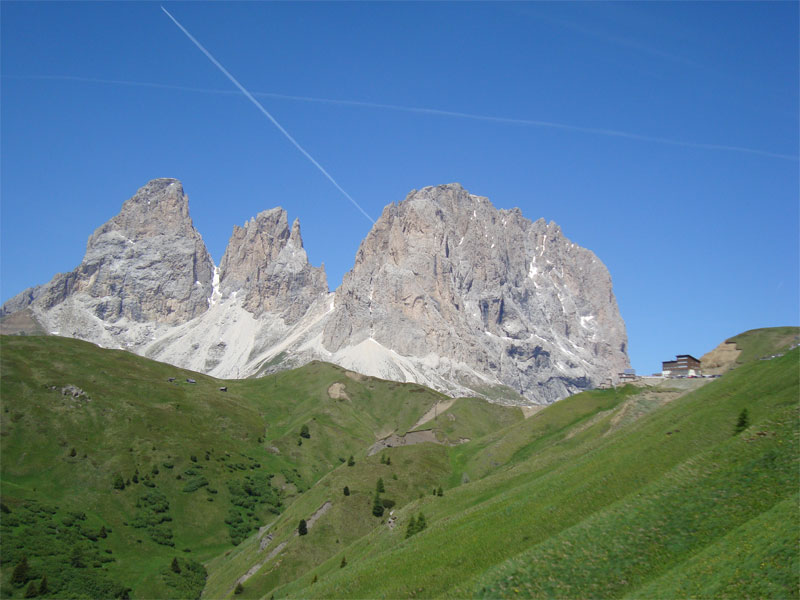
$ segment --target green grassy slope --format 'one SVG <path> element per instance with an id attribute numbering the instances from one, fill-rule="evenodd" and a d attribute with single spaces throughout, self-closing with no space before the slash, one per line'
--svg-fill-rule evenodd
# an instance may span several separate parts
<path id="1" fill-rule="evenodd" d="M 256 530 L 286 512 L 285 524 L 313 513 L 334 487 L 351 486 L 350 504 L 367 501 L 380 471 L 394 500 L 403 502 L 446 477 L 449 468 L 445 447 L 426 443 L 432 449 L 408 462 L 392 465 L 403 479 L 393 480 L 377 455 L 365 461 L 366 451 L 377 438 L 393 432 L 403 434 L 443 396 L 423 387 L 348 375 L 338 367 L 321 363 L 257 380 L 221 381 L 123 352 L 105 350 L 81 341 L 55 337 L 2 337 L 1 499 L 7 512 L 2 512 L 2 597 L 21 597 L 26 588 L 10 585 L 14 568 L 26 555 L 30 566 L 29 581 L 47 576 L 51 595 L 65 597 L 82 588 L 95 597 L 122 596 L 127 588 L 134 597 L 194 597 L 200 592 L 193 569 L 227 553 Z M 350 540 L 377 525 L 372 518 L 349 516 L 346 505 L 334 511 L 342 538 Z M 314 556 L 300 559 L 298 570 L 323 561 L 332 550 L 319 549 Z M 347 398 L 332 399 L 327 391 L 333 383 L 343 384 Z M 184 563 L 180 576 L 168 569 L 174 556 Z M 77 397 L 61 393 L 68 385 L 80 390 Z M 303 424 L 309 426 L 310 438 L 298 436 Z M 342 464 L 354 454 L 356 467 Z M 72 553 L 87 557 L 73 562 Z M 106 538 L 94 535 L 105 527 Z"/>
<path id="2" fill-rule="evenodd" d="M 413 514 L 424 511 L 429 528 L 407 540 L 399 532 L 377 531 L 346 550 L 348 565 L 340 570 L 335 558 L 317 572 L 318 580 L 312 587 L 310 573 L 294 584 L 276 590 L 275 597 L 391 597 L 476 596 L 618 597 L 623 595 L 671 598 L 678 585 L 736 595 L 736 590 L 749 589 L 762 596 L 797 597 L 797 561 L 785 563 L 777 556 L 796 556 L 797 514 L 787 523 L 777 520 L 796 491 L 798 370 L 798 349 L 781 358 L 751 363 L 622 427 L 615 427 L 615 416 L 637 396 L 611 391 L 579 395 L 560 402 L 508 430 L 491 442 L 475 441 L 504 459 L 487 477 L 450 490 L 443 498 L 426 497 L 399 511 L 400 532 Z M 704 580 L 699 555 L 719 548 L 744 553 L 736 544 L 736 534 L 747 536 L 749 562 L 741 565 L 730 559 L 714 584 Z M 746 432 L 733 436 L 737 416 L 744 407 L 749 411 L 751 425 Z M 764 536 L 764 522 L 780 533 Z M 570 424 L 568 414 L 586 415 Z M 468 454 L 467 445 L 453 451 Z"/>
<path id="3" fill-rule="evenodd" d="M 773 328 L 756 329 L 747 331 L 727 340 L 736 344 L 742 351 L 737 360 L 737 364 L 745 364 L 769 356 L 782 353 L 800 342 L 800 327 L 775 327 Z"/>
<path id="4" fill-rule="evenodd" d="M 757 360 L 791 344 L 792 327 L 784 331 L 758 330 L 735 337 L 747 360 L 739 368 L 689 393 L 631 387 L 587 392 L 557 402 L 525 420 L 520 410 L 462 398 L 420 427 L 438 441 L 384 449 L 369 457 L 368 450 L 378 438 L 410 431 L 424 413 L 446 398 L 424 387 L 361 377 L 322 362 L 257 380 L 221 381 L 123 353 L 64 338 L 1 338 L 0 445 L 1 597 L 20 597 L 46 573 L 49 597 L 142 598 L 206 598 L 335 597 L 339 598 L 420 597 L 799 597 L 797 479 L 800 348 L 770 360 Z M 383 482 L 384 515 L 372 515 L 378 478 Z M 24 555 L 30 568 L 21 586 L 11 581 Z M 427 528 L 407 538 L 408 524 L 424 513 Z M 743 408 L 748 409 L 749 427 L 734 436 L 734 426 Z M 77 399 L 60 391 L 69 383 L 87 393 Z M 306 535 L 296 536 L 299 519 L 312 522 Z M 248 572 L 241 591 L 234 594 L 235 583 Z M 113 487 L 118 474 L 125 489 Z M 298 435 L 305 424 L 311 437 Z"/>

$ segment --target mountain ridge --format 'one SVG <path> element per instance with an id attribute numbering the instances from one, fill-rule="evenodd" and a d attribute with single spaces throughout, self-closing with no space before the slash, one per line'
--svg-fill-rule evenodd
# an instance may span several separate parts
<path id="1" fill-rule="evenodd" d="M 85 258 L 73 272 L 57 275 L 50 283 L 23 292 L 2 305 L 0 317 L 28 308 L 45 330 L 135 352 L 220 377 L 249 377 L 322 359 L 365 374 L 401 381 L 416 381 L 450 394 L 492 396 L 486 390 L 495 390 L 494 399 L 514 403 L 548 403 L 612 379 L 627 366 L 627 339 L 607 269 L 593 253 L 569 241 L 554 222 L 527 220 L 518 209 L 496 209 L 487 198 L 470 194 L 458 183 L 412 190 L 402 202 L 389 204 L 357 250 L 354 265 L 335 292 L 329 292 L 324 268 L 309 265 L 297 218 L 290 228 L 283 208 L 267 209 L 234 230 L 219 266 L 215 266 L 189 216 L 188 199 L 177 179 L 156 179 L 139 189 L 120 212 L 89 237 Z"/>

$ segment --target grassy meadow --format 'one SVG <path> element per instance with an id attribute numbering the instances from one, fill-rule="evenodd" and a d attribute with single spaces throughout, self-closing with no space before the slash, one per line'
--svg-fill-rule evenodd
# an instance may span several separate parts
<path id="1" fill-rule="evenodd" d="M 461 398 L 417 430 L 431 430 L 436 442 L 387 448 L 368 455 L 376 439 L 411 431 L 422 415 L 447 398 L 423 387 L 362 377 L 323 362 L 253 380 L 223 381 L 79 341 L 53 337 L 2 337 L 0 394 L 2 597 L 112 598 L 272 598 L 557 597 L 571 598 L 798 597 L 798 415 L 800 348 L 766 361 L 759 358 L 786 351 L 798 328 L 751 331 L 731 339 L 741 347 L 740 366 L 715 381 L 697 381 L 692 391 L 630 386 L 576 394 L 525 418 L 520 409 Z M 305 535 L 297 535 L 301 518 L 310 524 Z M 423 515 L 426 527 L 408 531 Z"/>

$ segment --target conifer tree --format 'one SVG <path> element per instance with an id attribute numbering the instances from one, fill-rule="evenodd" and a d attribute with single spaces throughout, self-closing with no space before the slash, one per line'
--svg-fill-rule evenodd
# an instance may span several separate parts
<path id="1" fill-rule="evenodd" d="M 238 595 L 244 592 L 244 588 L 240 581 L 236 586 L 234 590 L 234 594 L 237 595 Z"/>
<path id="2" fill-rule="evenodd" d="M 404 537 L 409 538 L 417 532 L 417 526 L 415 517 L 412 515 L 407 527 L 406 536 Z"/>
<path id="3" fill-rule="evenodd" d="M 739 415 L 738 420 L 736 424 L 734 435 L 738 434 L 745 430 L 749 425 L 749 417 L 747 408 L 743 408 Z"/>
<path id="4" fill-rule="evenodd" d="M 43 595 L 47 594 L 48 590 L 48 586 L 47 579 L 46 575 L 43 575 L 39 585 L 38 595 Z"/>
<path id="5" fill-rule="evenodd" d="M 384 483 L 382 477 L 377 480 L 376 488 L 376 492 L 379 493 L 383 493 L 385 492 L 385 488 Z"/>
<path id="6" fill-rule="evenodd" d="M 443 497 L 443 490 L 441 486 L 439 486 L 436 492 L 436 495 L 441 497 L 442 495 Z"/>
<path id="7" fill-rule="evenodd" d="M 344 568 L 347 564 L 347 562 L 345 556 L 343 556 L 340 564 L 340 568 Z"/>
<path id="8" fill-rule="evenodd" d="M 355 465 L 355 463 L 353 455 L 350 455 L 350 456 L 347 462 L 347 465 L 351 467 Z"/>
<path id="9" fill-rule="evenodd" d="M 114 489 L 123 490 L 124 490 L 125 486 L 125 484 L 123 479 L 120 474 L 116 474 L 113 480 L 113 485 Z"/>
<path id="10" fill-rule="evenodd" d="M 19 563 L 16 565 L 12 574 L 11 583 L 18 587 L 22 586 L 27 580 L 28 578 L 29 567 L 26 556 L 23 556 Z"/>
<path id="11" fill-rule="evenodd" d="M 27 598 L 31 598 L 36 597 L 38 593 L 38 589 L 34 581 L 30 581 L 30 582 L 25 592 L 24 597 Z"/>
<path id="12" fill-rule="evenodd" d="M 305 424 L 301 426 L 299 436 L 308 439 L 310 438 L 310 432 L 307 424 Z"/>
<path id="13" fill-rule="evenodd" d="M 171 568 L 172 572 L 177 573 L 181 573 L 181 569 L 178 562 L 176 557 L 175 556 L 172 560 L 170 568 Z"/>
<path id="14" fill-rule="evenodd" d="M 372 510 L 372 514 L 377 517 L 382 517 L 384 513 L 384 507 L 380 495 L 376 492 L 374 498 Z"/>
<path id="15" fill-rule="evenodd" d="M 417 530 L 418 532 L 424 530 L 427 526 L 426 520 L 424 514 L 420 512 L 417 519 Z"/>
<path id="16" fill-rule="evenodd" d="M 348 496 L 350 495 L 350 491 L 348 486 L 344 486 L 343 490 L 343 494 L 344 496 Z"/>
<path id="17" fill-rule="evenodd" d="M 307 524 L 305 519 L 301 519 L 299 522 L 298 529 L 298 535 L 302 536 L 307 534 Z"/>

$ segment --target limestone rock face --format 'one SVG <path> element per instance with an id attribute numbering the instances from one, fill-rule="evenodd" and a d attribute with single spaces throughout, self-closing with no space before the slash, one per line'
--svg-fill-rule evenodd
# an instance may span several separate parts
<path id="1" fill-rule="evenodd" d="M 324 267 L 312 267 L 303 246 L 298 219 L 289 230 L 286 210 L 275 208 L 260 213 L 241 227 L 235 226 L 220 266 L 219 284 L 223 298 L 235 293 L 245 293 L 243 308 L 257 316 L 267 312 L 281 316 L 288 325 L 295 323 L 305 314 L 311 304 L 329 292 Z"/>
<path id="2" fill-rule="evenodd" d="M 628 366 L 625 329 L 612 290 L 609 272 L 593 253 L 570 242 L 555 223 L 527 221 L 518 209 L 498 210 L 485 198 L 471 195 L 457 183 L 414 191 L 401 203 L 387 206 L 357 252 L 354 268 L 345 277 L 335 296 L 335 308 L 324 328 L 322 345 L 334 355 L 369 340 L 457 382 L 477 390 L 483 382 L 505 384 L 532 402 L 546 403 L 603 382 Z"/>
<path id="3" fill-rule="evenodd" d="M 107 323 L 113 323 L 123 318 L 131 322 L 178 324 L 188 321 L 207 310 L 212 288 L 213 264 L 200 235 L 194 228 L 188 210 L 188 200 L 180 183 L 173 179 L 157 179 L 150 182 L 124 203 L 119 214 L 97 229 L 89 238 L 84 259 L 74 271 L 57 275 L 47 284 L 27 293 L 27 297 L 39 313 L 46 312 L 71 298 L 79 302 L 90 314 Z"/>

